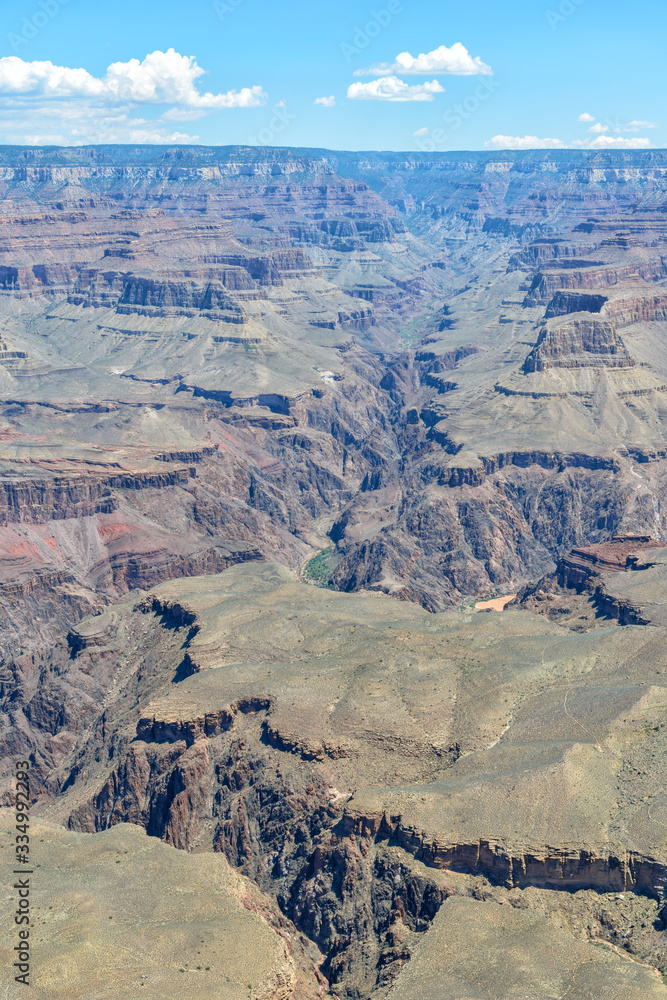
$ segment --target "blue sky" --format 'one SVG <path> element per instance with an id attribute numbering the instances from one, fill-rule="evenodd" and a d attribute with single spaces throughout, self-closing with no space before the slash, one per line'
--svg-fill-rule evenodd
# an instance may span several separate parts
<path id="1" fill-rule="evenodd" d="M 667 4 L 662 0 L 468 0 L 396 0 L 319 2 L 315 0 L 159 0 L 3 0 L 3 25 L 0 35 L 0 143 L 200 142 L 206 144 L 252 144 L 359 149 L 432 150 L 555 147 L 642 148 L 667 146 L 664 117 Z"/>

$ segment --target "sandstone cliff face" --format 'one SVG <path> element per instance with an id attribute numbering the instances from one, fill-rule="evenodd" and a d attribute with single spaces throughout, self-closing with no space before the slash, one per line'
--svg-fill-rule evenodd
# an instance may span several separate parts
<path id="1" fill-rule="evenodd" d="M 528 848 L 520 854 L 512 855 L 505 844 L 483 841 L 473 844 L 442 844 L 426 838 L 419 830 L 403 827 L 400 817 L 386 814 L 363 816 L 347 810 L 342 822 L 347 832 L 370 838 L 396 839 L 407 851 L 435 868 L 463 870 L 484 876 L 509 888 L 531 886 L 560 889 L 567 886 L 569 891 L 592 887 L 602 892 L 640 891 L 662 901 L 663 862 L 630 852 L 622 856 L 598 854 L 590 850 Z"/>
<path id="2" fill-rule="evenodd" d="M 156 308 L 166 308 L 175 307 L 189 309 L 228 309 L 234 311 L 240 311 L 234 302 L 227 294 L 222 282 L 210 281 L 205 284 L 198 284 L 191 280 L 169 281 L 148 276 L 131 275 L 125 281 L 118 305 L 123 306 L 144 306 Z"/>
<path id="3" fill-rule="evenodd" d="M 611 321 L 618 327 L 627 326 L 643 322 L 659 322 L 667 319 L 667 297 L 661 294 L 653 294 L 647 289 L 641 294 L 629 294 L 613 297 L 577 291 L 558 292 L 550 302 L 545 313 L 545 319 L 581 312 L 601 313 L 603 318 Z"/>
<path id="4" fill-rule="evenodd" d="M 159 275 L 129 273 L 125 271 L 82 268 L 74 270 L 59 283 L 59 287 L 70 285 L 72 289 L 68 296 L 69 303 L 90 306 L 118 307 L 121 314 L 141 307 L 162 310 L 158 315 L 168 315 L 164 310 L 211 310 L 241 312 L 239 304 L 228 292 L 243 292 L 259 289 L 263 286 L 281 286 L 286 278 L 299 276 L 312 270 L 311 262 L 302 250 L 274 251 L 263 258 L 234 255 L 217 256 L 215 262 L 205 255 L 202 262 L 221 266 L 195 269 L 186 268 L 168 277 Z"/>
<path id="5" fill-rule="evenodd" d="M 667 320 L 667 296 L 660 294 L 652 294 L 648 293 L 634 297 L 629 296 L 608 302 L 603 309 L 605 315 L 610 317 L 618 326 L 623 326 L 646 322 L 659 322 Z"/>
<path id="6" fill-rule="evenodd" d="M 584 268 L 565 268 L 536 274 L 525 300 L 525 306 L 547 305 L 559 291 L 574 289 L 588 290 L 609 288 L 629 279 L 640 277 L 648 281 L 664 278 L 667 274 L 666 264 L 662 258 L 648 262 L 640 261 L 623 265 L 610 264 Z"/>
<path id="7" fill-rule="evenodd" d="M 573 290 L 557 292 L 550 302 L 545 313 L 545 319 L 581 312 L 600 313 L 603 307 L 608 301 L 608 296 L 601 294 L 596 294 L 585 291 Z"/>
<path id="8" fill-rule="evenodd" d="M 118 501 L 111 490 L 160 489 L 178 484 L 186 484 L 195 473 L 195 469 L 191 467 L 176 469 L 158 473 L 125 473 L 97 478 L 91 477 L 56 477 L 44 480 L 32 480 L 10 479 L 0 480 L 0 524 L 19 523 L 44 523 L 53 519 L 86 517 L 100 513 L 110 513 L 118 508 Z"/>
<path id="9" fill-rule="evenodd" d="M 623 342 L 612 323 L 581 318 L 573 320 L 568 324 L 546 325 L 542 328 L 536 346 L 524 361 L 524 371 L 528 373 L 545 370 L 550 367 L 560 367 L 571 368 L 604 365 L 612 367 L 631 367 L 635 364 Z"/>
<path id="10" fill-rule="evenodd" d="M 75 281 L 78 276 L 79 271 L 77 267 L 58 264 L 45 265 L 40 263 L 29 267 L 15 267 L 4 265 L 0 267 L 0 288 L 8 292 L 16 293 L 47 294 L 62 294 L 62 289 Z"/>
<path id="11" fill-rule="evenodd" d="M 562 237 L 542 237 L 534 240 L 527 246 L 523 247 L 517 252 L 511 255 L 508 264 L 508 269 L 520 269 L 538 270 L 543 266 L 548 266 L 555 261 L 568 262 L 576 260 L 579 255 L 592 255 L 598 248 L 598 244 L 594 242 L 573 244 Z"/>
<path id="12" fill-rule="evenodd" d="M 558 581 L 560 585 L 580 590 L 586 587 L 595 578 L 607 573 L 623 572 L 634 567 L 639 558 L 637 554 L 646 549 L 663 547 L 665 543 L 654 541 L 649 535 L 637 535 L 633 536 L 616 536 L 608 542 L 596 545 L 575 548 L 559 561 L 557 569 Z"/>

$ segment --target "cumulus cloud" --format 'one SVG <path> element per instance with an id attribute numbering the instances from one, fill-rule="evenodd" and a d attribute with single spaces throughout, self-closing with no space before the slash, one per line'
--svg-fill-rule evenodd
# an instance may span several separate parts
<path id="1" fill-rule="evenodd" d="M 519 150 L 528 149 L 565 149 L 569 148 L 578 149 L 640 149 L 653 148 L 649 139 L 636 137 L 626 139 L 618 136 L 599 135 L 594 139 L 576 140 L 570 143 L 566 143 L 556 138 L 541 138 L 534 136 L 515 137 L 502 135 L 496 135 L 485 143 L 486 148 Z"/>
<path id="2" fill-rule="evenodd" d="M 197 85 L 205 72 L 192 56 L 183 56 L 171 48 L 167 52 L 155 51 L 144 58 L 112 63 L 100 78 L 81 68 L 60 66 L 48 61 L 26 61 L 16 56 L 0 57 L 0 142 L 41 144 L 50 143 L 77 144 L 128 143 L 192 143 L 200 140 L 198 136 L 164 127 L 167 123 L 195 121 L 211 111 L 235 107 L 250 108 L 264 104 L 267 96 L 259 85 L 221 93 L 206 92 Z M 130 115 L 138 105 L 146 108 L 168 105 L 158 120 Z"/>
<path id="3" fill-rule="evenodd" d="M 552 138 L 540 138 L 528 135 L 521 137 L 515 137 L 503 135 L 496 135 L 485 143 L 485 147 L 493 149 L 512 149 L 516 150 L 529 149 L 565 148 L 565 144 L 560 139 Z"/>
<path id="4" fill-rule="evenodd" d="M 594 122 L 589 131 L 598 134 L 613 132 L 617 134 L 637 132 L 646 129 L 659 128 L 659 123 L 645 120 L 633 120 L 624 123 L 617 120 L 607 119 L 607 122 L 596 122 L 592 116 L 580 116 L 579 121 Z"/>
<path id="5" fill-rule="evenodd" d="M 415 136 L 422 136 L 427 135 L 429 131 L 428 127 L 423 127 L 413 132 L 414 137 Z"/>
<path id="6" fill-rule="evenodd" d="M 31 123 L 26 123 L 23 131 L 8 132 L 0 122 L 0 133 L 6 142 L 31 145 L 97 145 L 126 143 L 172 145 L 177 144 L 197 144 L 200 140 L 200 136 L 157 128 L 150 123 L 143 127 L 133 127 L 136 123 L 131 121 L 127 127 L 92 121 L 86 128 L 63 128 L 58 131 L 48 131 L 44 123 L 38 123 L 37 129 L 30 130 Z"/>
<path id="7" fill-rule="evenodd" d="M 200 109 L 182 108 L 175 107 L 169 109 L 162 115 L 162 119 L 168 121 L 193 121 L 198 120 L 206 114 L 205 110 Z"/>
<path id="8" fill-rule="evenodd" d="M 659 123 L 641 120 L 633 120 L 626 123 L 618 123 L 612 126 L 613 131 L 618 133 L 623 132 L 635 132 L 644 129 L 651 129 L 659 127 Z"/>
<path id="9" fill-rule="evenodd" d="M 335 95 L 325 96 L 315 99 L 314 104 L 316 105 L 320 105 L 324 107 L 331 107 L 335 105 Z"/>
<path id="10" fill-rule="evenodd" d="M 399 73 L 406 75 L 423 75 L 440 74 L 463 75 L 492 74 L 493 70 L 478 57 L 473 58 L 462 43 L 458 42 L 449 47 L 442 45 L 428 53 L 421 53 L 415 57 L 406 51 L 398 54 L 394 62 L 374 65 L 368 68 L 355 71 L 355 76 L 369 75 L 374 76 L 383 76 Z"/>
<path id="11" fill-rule="evenodd" d="M 348 99 L 355 100 L 372 100 L 397 102 L 418 101 L 432 101 L 436 93 L 443 93 L 444 89 L 437 80 L 413 86 L 409 85 L 394 75 L 388 76 L 366 83 L 355 83 L 350 85 L 347 92 Z"/>
<path id="12" fill-rule="evenodd" d="M 140 144 L 179 144 L 196 142 L 199 137 L 177 132 L 170 133 L 156 129 L 131 129 L 129 133 L 129 142 Z"/>
<path id="13" fill-rule="evenodd" d="M 600 135 L 594 140 L 582 140 L 573 142 L 571 147 L 578 148 L 601 149 L 645 149 L 654 148 L 649 138 L 641 137 L 624 138 L 619 136 Z"/>
<path id="14" fill-rule="evenodd" d="M 166 144 L 199 142 L 199 136 L 164 128 L 166 115 L 157 120 L 131 115 L 131 106 L 102 106 L 88 100 L 54 99 L 46 103 L 33 102 L 29 106 L 9 99 L 0 103 L 0 142 L 11 144 L 48 145 L 77 145 L 140 142 Z"/>
<path id="15" fill-rule="evenodd" d="M 102 102 L 115 103 L 125 102 L 151 104 L 171 104 L 179 106 L 211 110 L 235 107 L 254 107 L 265 103 L 266 96 L 261 86 L 245 87 L 238 91 L 216 94 L 210 92 L 200 93 L 195 83 L 205 72 L 197 63 L 194 57 L 181 55 L 172 48 L 166 52 L 156 51 L 147 55 L 141 62 L 137 59 L 110 64 L 104 77 L 94 77 L 84 69 L 59 66 L 49 61 L 27 62 L 16 56 L 0 57 L 0 93 L 26 97 L 57 98 L 92 98 Z"/>
<path id="16" fill-rule="evenodd" d="M 605 123 L 598 122 L 591 114 L 585 113 L 578 117 L 578 122 L 593 123 L 589 131 L 600 134 L 611 131 L 615 133 L 631 133 L 647 129 L 659 128 L 659 123 L 645 120 L 633 120 L 624 123 L 617 120 L 607 119 Z"/>

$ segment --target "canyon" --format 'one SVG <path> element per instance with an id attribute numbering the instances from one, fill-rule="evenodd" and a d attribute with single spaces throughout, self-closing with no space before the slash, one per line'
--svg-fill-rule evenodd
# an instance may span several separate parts
<path id="1" fill-rule="evenodd" d="M 89 977 L 84 912 L 98 949 L 108 919 L 118 948 L 127 942 L 129 886 L 143 868 L 157 875 L 137 911 L 143 940 L 155 940 L 159 962 L 145 949 L 132 967 L 125 995 L 314 998 L 484 997 L 549 996 L 667 997 L 665 641 L 667 592 L 667 155 L 663 151 L 543 151 L 471 153 L 349 153 L 315 149 L 102 147 L 0 149 L 0 797 L 7 837 L 14 760 L 27 758 L 48 902 L 39 913 L 45 959 L 63 949 L 69 968 Z M 86 898 L 71 902 L 63 870 L 74 850 L 91 872 Z M 161 917 L 182 879 L 199 888 L 183 902 L 183 932 Z M 477 602 L 513 594 L 503 611 L 474 610 Z M 51 907 L 79 930 L 66 941 Z M 252 957 L 247 976 L 237 958 L 242 939 Z"/>

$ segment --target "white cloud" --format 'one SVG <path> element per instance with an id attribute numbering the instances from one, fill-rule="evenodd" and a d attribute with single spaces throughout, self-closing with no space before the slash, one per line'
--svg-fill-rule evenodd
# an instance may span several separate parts
<path id="1" fill-rule="evenodd" d="M 101 106 L 90 100 L 53 99 L 47 102 L 33 102 L 29 106 L 9 99 L 0 103 L 0 142 L 11 144 L 45 145 L 50 144 L 80 145 L 136 142 L 165 143 L 196 143 L 200 137 L 164 128 L 164 117 L 156 121 L 139 116 L 130 117 L 131 106 Z"/>
<path id="2" fill-rule="evenodd" d="M 84 145 L 99 145 L 125 143 L 170 145 L 175 144 L 197 144 L 200 140 L 199 136 L 176 132 L 169 132 L 148 128 L 144 129 L 114 130 L 106 128 L 100 131 L 96 129 L 54 132 L 38 131 L 33 132 L 27 131 L 20 133 L 20 144 L 33 145 L 67 145 L 71 146 Z"/>
<path id="3" fill-rule="evenodd" d="M 196 121 L 203 117 L 207 112 L 201 109 L 181 108 L 175 107 L 169 109 L 162 115 L 162 119 L 166 121 Z"/>
<path id="4" fill-rule="evenodd" d="M 624 123 L 617 120 L 607 119 L 605 123 L 598 122 L 591 116 L 582 115 L 578 120 L 596 122 L 590 127 L 589 131 L 599 134 L 610 132 L 618 133 L 635 132 L 647 129 L 659 128 L 659 123 L 645 120 L 634 120 Z"/>
<path id="5" fill-rule="evenodd" d="M 600 135 L 594 139 L 576 140 L 568 144 L 557 138 L 539 138 L 535 136 L 511 137 L 513 136 L 496 135 L 485 143 L 485 147 L 493 149 L 511 149 L 515 150 L 534 149 L 610 149 L 614 148 L 623 149 L 640 149 L 653 148 L 649 138 L 625 138 L 606 135 Z"/>
<path id="6" fill-rule="evenodd" d="M 659 127 L 659 123 L 641 120 L 633 120 L 627 123 L 616 124 L 612 126 L 614 132 L 632 132 L 639 131 L 643 129 L 651 129 Z"/>
<path id="7" fill-rule="evenodd" d="M 611 131 L 616 133 L 635 132 L 645 129 L 659 128 L 659 123 L 645 120 L 634 120 L 624 123 L 609 119 L 604 123 L 597 122 L 594 117 L 586 113 L 578 117 L 578 122 L 594 123 L 590 129 L 591 132 L 598 133 L 603 133 Z"/>
<path id="8" fill-rule="evenodd" d="M 595 149 L 643 149 L 654 148 L 649 138 L 643 138 L 635 137 L 626 139 L 618 136 L 600 135 L 594 140 L 576 141 L 572 143 L 572 147 Z"/>
<path id="9" fill-rule="evenodd" d="M 413 132 L 414 137 L 415 136 L 422 136 L 427 135 L 429 131 L 428 127 L 423 127 Z"/>
<path id="10" fill-rule="evenodd" d="M 485 147 L 495 149 L 512 149 L 516 150 L 531 149 L 565 148 L 565 144 L 560 139 L 552 138 L 539 138 L 535 136 L 530 136 L 516 137 L 501 135 L 496 135 L 485 143 Z"/>
<path id="11" fill-rule="evenodd" d="M 192 136 L 178 132 L 169 133 L 154 129 L 132 129 L 129 133 L 129 140 L 131 143 L 144 144 L 171 144 L 196 143 L 200 137 Z"/>
<path id="12" fill-rule="evenodd" d="M 36 95 L 50 97 L 65 97 L 74 96 L 98 97 L 102 95 L 104 88 L 102 81 L 93 77 L 85 70 L 57 66 L 47 61 L 26 62 L 15 56 L 0 58 L 0 92 L 21 95 Z"/>
<path id="13" fill-rule="evenodd" d="M 93 98 L 103 102 L 164 103 L 187 107 L 213 110 L 234 107 L 254 107 L 265 103 L 266 96 L 260 85 L 222 94 L 200 93 L 195 83 L 205 72 L 192 56 L 182 56 L 172 48 L 166 52 L 156 51 L 146 56 L 141 62 L 137 59 L 110 64 L 104 78 L 96 78 L 83 69 L 58 66 L 49 61 L 26 62 L 15 56 L 0 58 L 0 92 L 23 97 L 60 98 Z"/>
<path id="14" fill-rule="evenodd" d="M 325 96 L 315 99 L 314 104 L 316 105 L 320 105 L 324 107 L 331 107 L 335 105 L 335 95 Z"/>
<path id="15" fill-rule="evenodd" d="M 274 105 L 275 108 L 281 108 L 286 106 L 286 102 L 283 98 L 276 103 Z"/>
<path id="16" fill-rule="evenodd" d="M 369 68 L 355 71 L 355 76 L 369 75 L 374 76 L 382 76 L 399 73 L 406 75 L 419 75 L 444 74 L 461 75 L 492 74 L 493 70 L 478 57 L 472 58 L 463 43 L 458 42 L 449 47 L 442 45 L 428 53 L 421 53 L 416 58 L 406 51 L 398 54 L 394 63 L 377 64 Z"/>
<path id="17" fill-rule="evenodd" d="M 367 83 L 355 83 L 350 85 L 347 92 L 348 99 L 357 100 L 372 100 L 397 102 L 416 101 L 432 101 L 434 94 L 444 92 L 444 89 L 437 80 L 413 86 L 407 84 L 396 76 L 387 76 Z"/>

